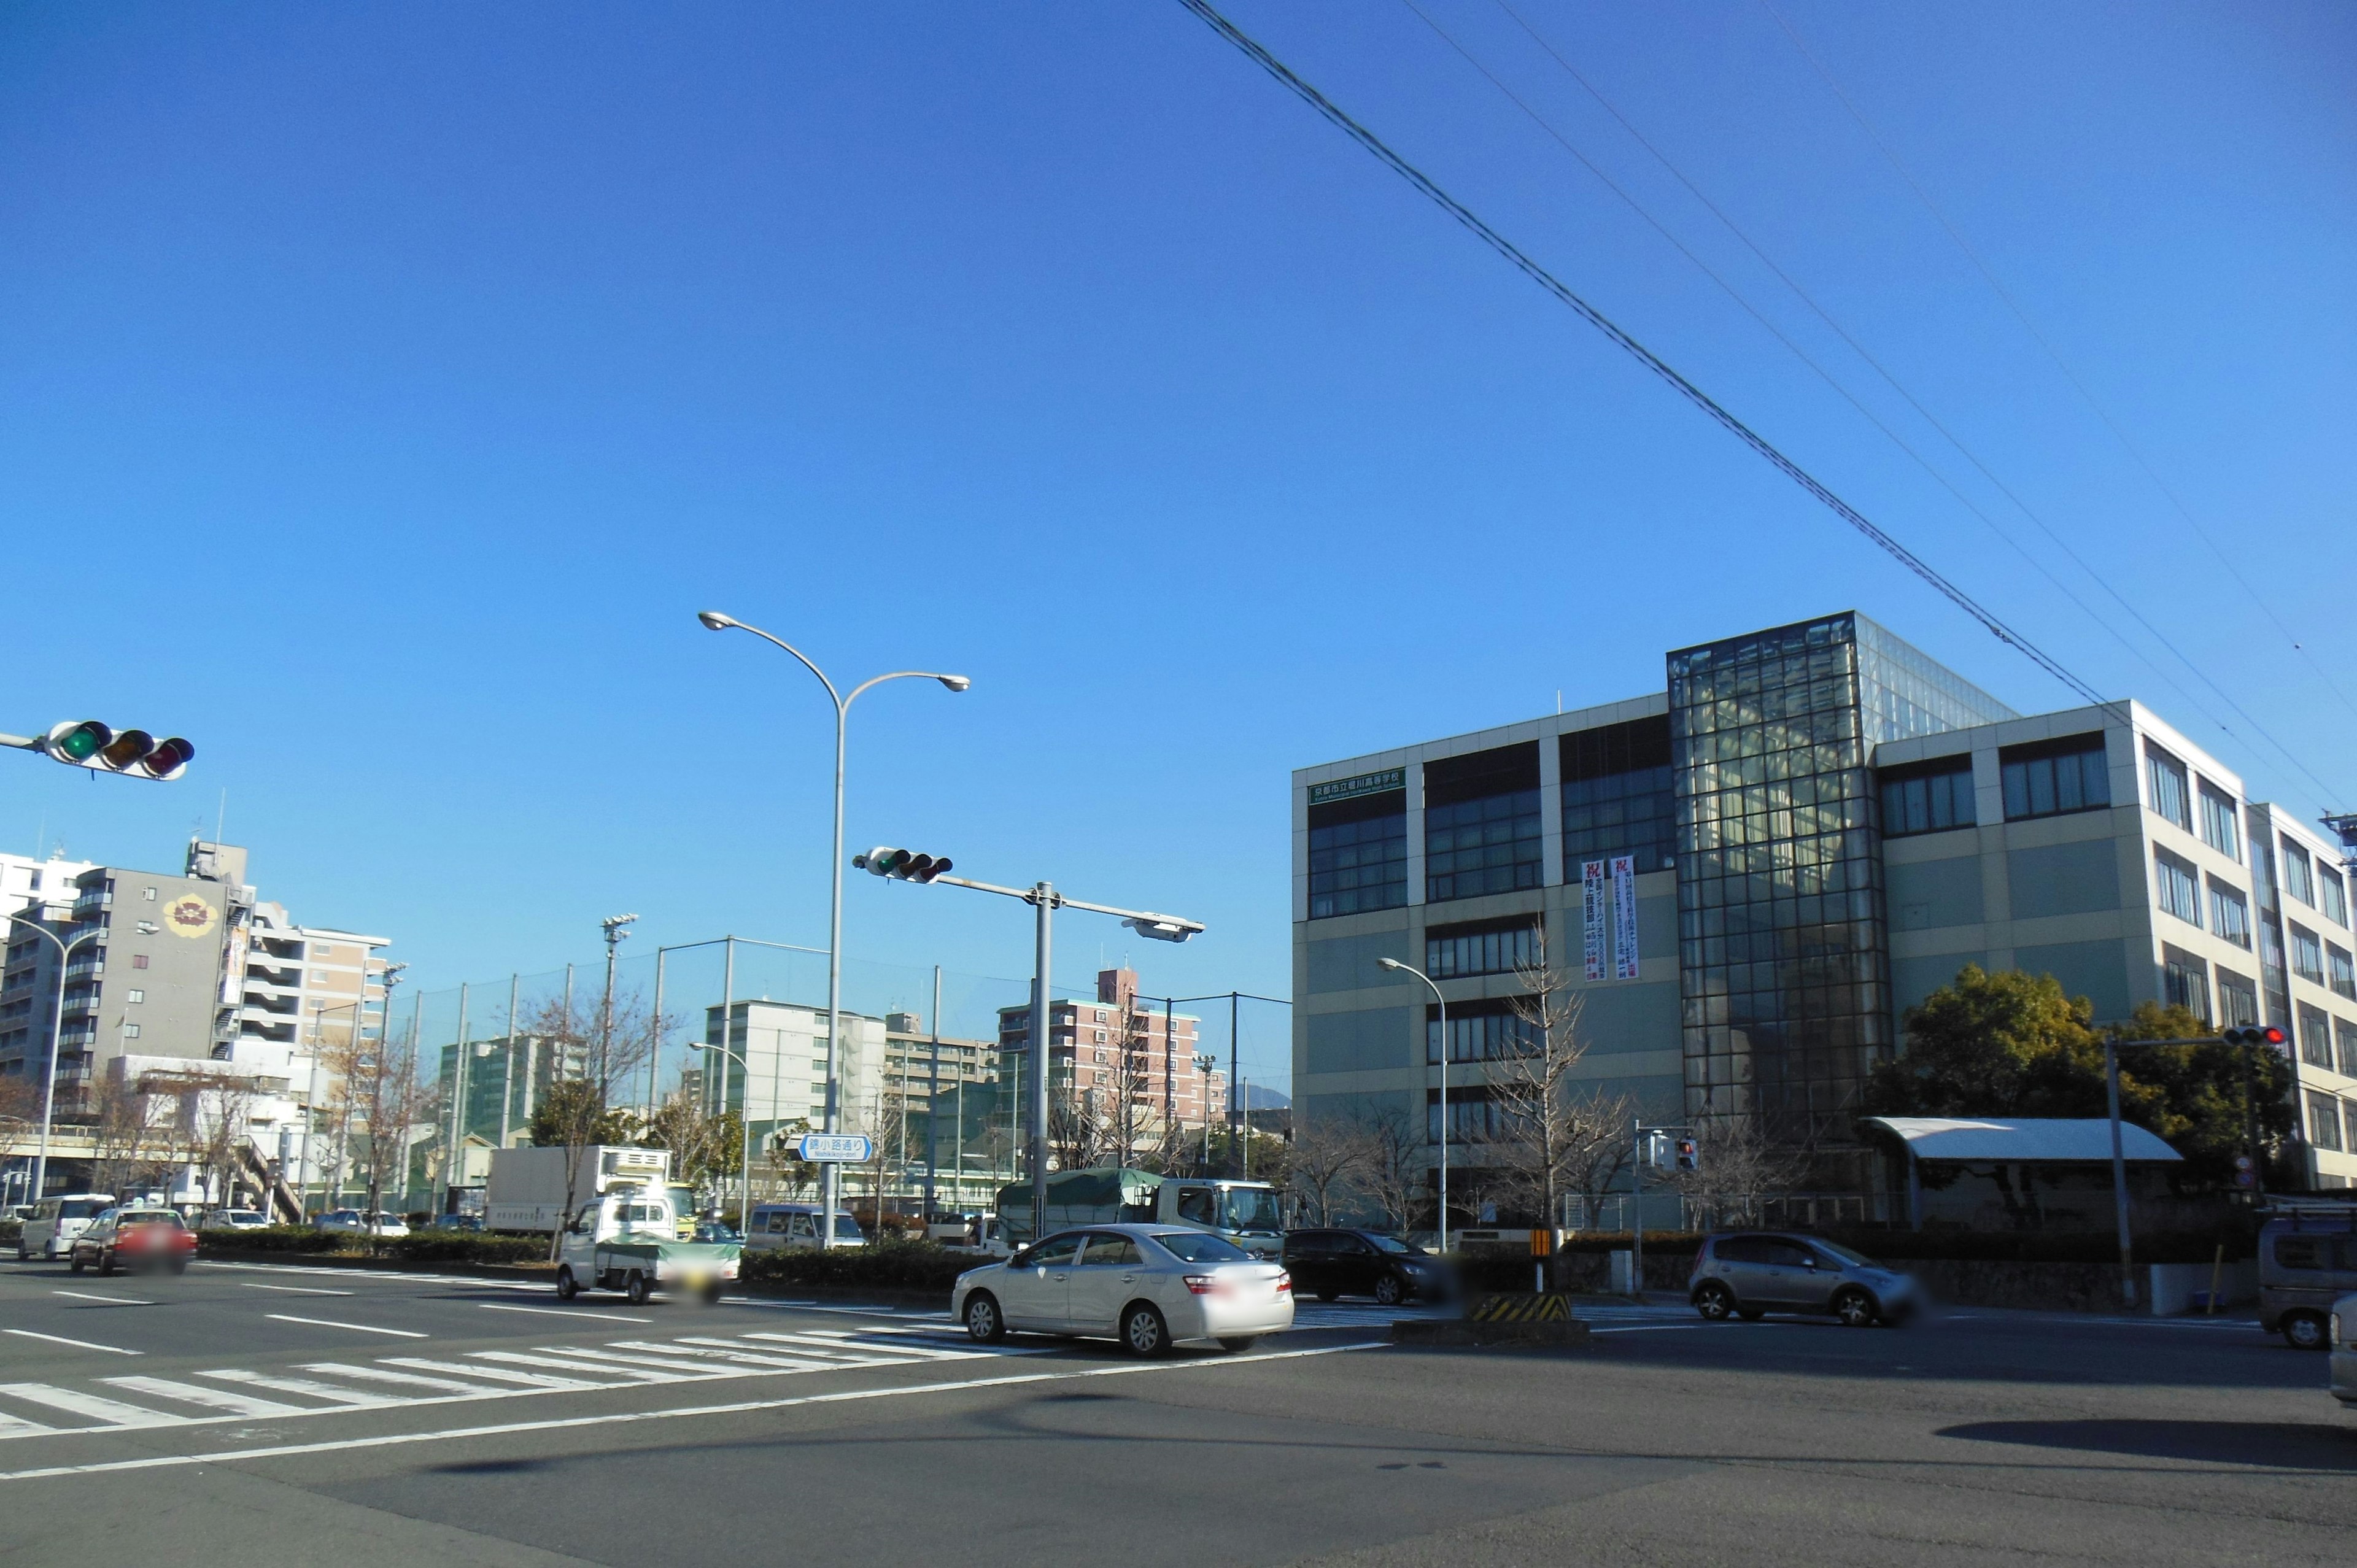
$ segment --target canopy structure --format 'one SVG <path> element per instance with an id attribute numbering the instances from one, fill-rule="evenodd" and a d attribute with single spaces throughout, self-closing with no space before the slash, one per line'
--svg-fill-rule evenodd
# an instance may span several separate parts
<path id="1" fill-rule="evenodd" d="M 1955 1118 L 1872 1116 L 1859 1119 L 1862 1125 L 1882 1128 L 1903 1141 L 1914 1160 L 2037 1163 L 2107 1162 L 2112 1158 L 2111 1124 L 2107 1119 Z M 2182 1157 L 2165 1142 L 2147 1130 L 2124 1122 L 2119 1128 L 2123 1158 L 2130 1162 L 2178 1162 Z"/>

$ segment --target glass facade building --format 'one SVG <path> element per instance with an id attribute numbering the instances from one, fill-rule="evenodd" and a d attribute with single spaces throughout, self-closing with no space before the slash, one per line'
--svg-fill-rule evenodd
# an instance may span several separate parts
<path id="1" fill-rule="evenodd" d="M 1876 785 L 1867 762 L 1877 743 L 2012 719 L 2011 710 L 1861 616 L 1846 614 L 1670 653 L 1669 721 L 1678 810 L 1677 878 L 1683 1025 L 1689 1115 L 1750 1112 L 1778 1142 L 1812 1145 L 1845 1142 L 1867 1074 L 1893 1047 Z"/>

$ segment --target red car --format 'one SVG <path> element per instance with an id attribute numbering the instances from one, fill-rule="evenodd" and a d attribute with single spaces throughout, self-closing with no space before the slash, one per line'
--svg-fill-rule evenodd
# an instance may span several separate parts
<path id="1" fill-rule="evenodd" d="M 183 1272 L 199 1247 L 197 1234 L 186 1227 L 178 1212 L 168 1208 L 109 1208 L 97 1215 L 89 1227 L 73 1240 L 69 1257 L 70 1269 L 78 1274 L 93 1262 L 101 1274 L 112 1274 L 120 1269 L 167 1268 L 176 1273 Z"/>

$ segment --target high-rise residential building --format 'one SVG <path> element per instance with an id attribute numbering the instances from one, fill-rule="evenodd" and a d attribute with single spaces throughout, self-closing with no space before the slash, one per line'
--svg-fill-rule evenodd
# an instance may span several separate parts
<path id="1" fill-rule="evenodd" d="M 2246 793 L 2237 774 L 2134 701 L 2024 717 L 1859 614 L 1849 613 L 1669 652 L 1664 692 L 1297 770 L 1292 794 L 1296 1111 L 1304 1119 L 1394 1114 L 1423 1128 L 1429 1156 L 1437 1153 L 1441 1061 L 1447 1056 L 1453 1200 L 1476 1197 L 1492 1111 L 1490 1064 L 1526 1047 L 1518 975 L 1544 953 L 1580 1000 L 1581 1082 L 1632 1096 L 1647 1119 L 1668 1123 L 1738 1114 L 1813 1159 L 1809 1183 L 1848 1214 L 1888 1208 L 1898 1179 L 1855 1126 L 1866 1077 L 1900 1047 L 1904 1013 L 1966 965 L 2052 974 L 2101 1021 L 2123 1019 L 2142 1001 L 2180 1001 L 2213 1021 L 2274 1021 L 2296 1036 L 2301 1162 L 2316 1187 L 2347 1187 L 2357 1176 L 2357 999 L 2346 872 L 2326 837 Z M 1423 984 L 1377 963 L 1386 956 L 1428 972 L 1448 1001 L 1448 1039 Z"/>
<path id="2" fill-rule="evenodd" d="M 1216 1066 L 1207 1070 L 1198 1064 L 1200 1019 L 1139 994 L 1137 973 L 1125 968 L 1100 971 L 1094 997 L 1051 997 L 1049 1010 L 1051 1106 L 1070 1107 L 1101 1128 L 1117 1123 L 1127 1127 L 1135 1153 L 1151 1150 L 1165 1137 L 1222 1121 L 1229 1109 L 1227 1074 Z M 1009 1064 L 1006 1076 L 1019 1082 L 1030 1043 L 1032 1010 L 1028 1002 L 999 1008 L 999 1049 Z"/>
<path id="3" fill-rule="evenodd" d="M 10 929 L 0 965 L 0 1085 L 27 1082 L 38 1078 L 46 1066 L 53 1000 L 57 994 L 63 959 L 59 946 L 30 929 L 34 926 L 70 941 L 72 922 L 65 908 L 78 895 L 75 879 L 93 867 L 92 863 L 66 860 L 59 851 L 48 859 L 0 853 L 0 912 L 26 917 L 25 929 Z M 41 912 L 54 907 L 61 918 L 52 921 Z"/>
<path id="4" fill-rule="evenodd" d="M 802 1121 L 813 1130 L 824 1128 L 827 1099 L 826 1009 L 759 999 L 707 1007 L 706 1062 L 700 1074 L 708 1107 L 736 1111 L 747 1118 L 756 1145 L 787 1124 Z M 843 1011 L 843 1049 L 834 1066 L 838 1076 L 841 1130 L 876 1133 L 885 1114 L 887 1030 L 885 1019 Z"/>

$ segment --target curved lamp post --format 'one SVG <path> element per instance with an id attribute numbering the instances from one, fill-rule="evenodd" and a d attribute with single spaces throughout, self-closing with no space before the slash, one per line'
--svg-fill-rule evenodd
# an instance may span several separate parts
<path id="1" fill-rule="evenodd" d="M 697 612 L 698 621 L 710 630 L 742 629 L 770 643 L 792 656 L 820 681 L 836 709 L 836 733 L 831 873 L 825 1132 L 839 1132 L 840 1099 L 838 1078 L 841 984 L 841 937 L 844 865 L 845 785 L 848 713 L 852 703 L 873 687 L 893 680 L 918 678 L 934 680 L 954 693 L 969 690 L 972 680 L 960 674 L 919 671 L 894 671 L 873 677 L 844 693 L 809 657 L 773 634 L 712 609 Z M 831 1162 L 823 1167 L 823 1246 L 833 1248 L 839 1167 Z"/>
<path id="2" fill-rule="evenodd" d="M 1439 1251 L 1445 1254 L 1448 1247 L 1448 1191 L 1449 1132 L 1448 1099 L 1448 1042 L 1445 997 L 1428 974 L 1401 961 L 1384 956 L 1377 961 L 1381 968 L 1410 974 L 1424 983 L 1431 991 L 1438 1006 L 1440 1028 L 1439 1097 L 1438 1227 Z"/>
<path id="3" fill-rule="evenodd" d="M 56 1071 L 60 1047 L 63 1000 L 68 980 L 66 971 L 72 950 L 104 934 L 102 927 L 67 942 L 38 922 L 38 918 L 21 915 L 17 922 L 53 943 L 59 950 L 58 1002 L 54 1004 L 47 1071 L 44 1081 L 41 1127 L 29 1200 L 38 1203 L 43 1196 L 53 1117 Z M 27 911 L 43 906 L 27 904 Z"/>

